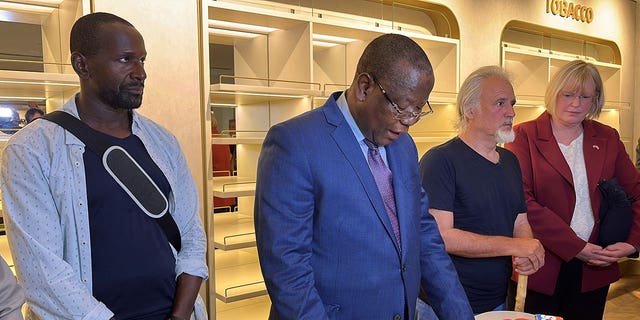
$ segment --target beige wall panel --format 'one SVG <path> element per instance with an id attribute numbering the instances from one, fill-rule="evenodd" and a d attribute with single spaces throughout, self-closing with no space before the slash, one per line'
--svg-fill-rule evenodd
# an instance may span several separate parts
<path id="1" fill-rule="evenodd" d="M 267 36 L 261 36 L 253 39 L 243 40 L 239 40 L 234 43 L 234 75 L 236 76 L 254 78 L 259 78 L 263 79 L 268 77 L 268 56 L 267 51 L 268 41 Z M 256 86 L 259 85 L 267 85 L 267 83 L 265 82 L 246 79 L 236 79 L 234 83 L 237 84 L 243 84 Z"/>
<path id="2" fill-rule="evenodd" d="M 83 1 L 77 0 L 70 1 L 68 0 L 61 4 L 58 10 L 60 17 L 60 35 L 65 35 L 60 38 L 61 44 L 61 63 L 65 65 L 62 66 L 62 72 L 74 74 L 75 72 L 70 65 L 70 59 L 71 53 L 69 49 L 70 43 L 69 35 L 74 22 L 79 17 L 90 12 L 90 8 L 88 4 L 84 5 Z"/>
<path id="3" fill-rule="evenodd" d="M 620 121 L 620 112 L 616 110 L 604 110 L 600 115 L 598 121 L 613 127 L 617 127 L 619 125 Z"/>
<path id="4" fill-rule="evenodd" d="M 60 73 L 61 71 L 60 63 L 64 63 L 61 60 L 61 44 L 60 21 L 57 14 L 50 14 L 42 25 L 42 45 L 44 65 L 44 71 L 52 73 Z"/>
<path id="5" fill-rule="evenodd" d="M 346 45 L 338 45 L 330 48 L 322 47 L 314 47 L 313 50 L 313 82 L 321 83 L 340 84 L 347 84 L 346 67 Z"/>
<path id="6" fill-rule="evenodd" d="M 311 36 L 310 25 L 302 22 L 300 25 L 284 30 L 280 30 L 273 32 L 269 35 L 269 77 L 272 79 L 292 81 L 311 82 L 312 67 L 313 69 L 311 54 Z M 305 85 L 301 85 L 276 83 L 274 86 L 282 86 L 300 88 L 309 88 Z"/>
<path id="7" fill-rule="evenodd" d="M 310 110 L 311 102 L 310 98 L 306 98 L 304 99 L 297 99 L 285 100 L 276 104 L 277 103 L 271 103 L 269 110 L 269 120 L 270 122 L 269 127 L 270 127 L 284 121 Z"/>
<path id="8" fill-rule="evenodd" d="M 236 129 L 238 130 L 237 135 L 243 137 L 252 136 L 250 137 L 259 136 L 264 137 L 270 126 L 270 110 L 267 102 L 249 105 L 243 105 L 236 108 Z M 259 134 L 255 132 L 259 130 Z"/>
<path id="9" fill-rule="evenodd" d="M 238 155 L 237 161 L 238 175 L 239 177 L 248 178 L 252 180 L 256 178 L 257 161 L 259 154 L 261 150 L 261 145 L 249 144 L 240 144 L 236 146 Z M 247 199 L 251 197 L 238 197 L 239 201 Z"/>
<path id="10" fill-rule="evenodd" d="M 357 64 L 361 56 L 369 42 L 369 41 L 357 41 L 347 44 L 346 66 L 347 64 L 346 73 L 346 84 L 350 85 L 356 75 Z"/>

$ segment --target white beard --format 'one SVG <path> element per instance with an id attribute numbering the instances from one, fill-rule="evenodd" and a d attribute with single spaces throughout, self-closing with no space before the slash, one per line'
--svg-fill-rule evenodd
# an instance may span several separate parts
<path id="1" fill-rule="evenodd" d="M 515 133 L 513 129 L 512 128 L 507 131 L 502 130 L 498 130 L 496 133 L 496 143 L 500 144 L 503 143 L 507 143 L 512 142 L 515 138 Z"/>

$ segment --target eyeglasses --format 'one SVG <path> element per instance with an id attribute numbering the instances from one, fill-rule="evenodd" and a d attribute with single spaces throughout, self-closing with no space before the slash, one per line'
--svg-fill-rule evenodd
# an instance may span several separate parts
<path id="1" fill-rule="evenodd" d="M 577 98 L 579 103 L 582 104 L 588 102 L 593 102 L 593 100 L 594 96 L 584 95 L 577 95 L 576 93 L 570 92 L 563 92 L 565 93 L 561 93 L 561 97 L 567 101 L 572 102 Z"/>
<path id="2" fill-rule="evenodd" d="M 397 103 L 393 102 L 389 97 L 385 89 L 381 85 L 381 84 L 372 77 L 372 80 L 377 84 L 381 91 L 383 95 L 393 108 L 395 112 L 394 119 L 402 121 L 416 122 L 420 120 L 421 117 L 431 114 L 434 112 L 427 99 L 426 104 L 430 110 L 421 112 L 415 111 L 408 111 L 400 109 Z"/>

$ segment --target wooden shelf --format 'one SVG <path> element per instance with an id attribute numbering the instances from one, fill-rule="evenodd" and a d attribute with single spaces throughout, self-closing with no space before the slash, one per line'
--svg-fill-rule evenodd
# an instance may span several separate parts
<path id="1" fill-rule="evenodd" d="M 503 42 L 502 51 L 502 66 L 513 75 L 514 90 L 517 100 L 516 106 L 523 107 L 537 107 L 544 106 L 544 95 L 549 81 L 559 69 L 571 61 L 579 59 L 592 63 L 598 70 L 602 78 L 605 93 L 608 100 L 604 104 L 603 109 L 612 110 L 631 110 L 630 103 L 620 100 L 621 78 L 621 65 L 598 61 L 592 57 L 567 53 L 506 42 Z"/>
<path id="2" fill-rule="evenodd" d="M 455 137 L 455 135 L 447 136 L 420 136 L 416 134 L 412 134 L 412 137 L 415 143 L 443 143 Z"/>
<path id="3" fill-rule="evenodd" d="M 258 260 L 256 249 L 238 249 L 240 250 L 226 251 L 216 250 L 216 260 L 215 277 L 216 297 L 221 301 L 227 303 L 251 298 L 261 296 L 267 294 Z"/>
<path id="4" fill-rule="evenodd" d="M 0 70 L 0 96 L 4 97 L 0 99 L 5 100 L 12 100 L 5 97 L 16 97 L 14 100 L 36 100 L 35 98 L 47 99 L 52 94 L 58 94 L 63 92 L 79 90 L 79 81 L 76 74 L 47 73 L 39 72 L 13 71 Z"/>
<path id="5" fill-rule="evenodd" d="M 520 95 L 516 95 L 517 102 L 515 106 L 525 108 L 533 108 L 544 107 L 544 96 L 534 96 Z M 603 105 L 603 110 L 631 110 L 631 106 L 629 102 L 617 101 L 605 101 Z"/>
<path id="6" fill-rule="evenodd" d="M 271 304 L 269 300 L 265 302 L 257 303 L 241 308 L 233 309 L 226 311 L 222 311 L 217 313 L 217 320 L 227 320 L 250 319 L 266 319 L 269 317 Z"/>
<path id="7" fill-rule="evenodd" d="M 223 177 L 213 177 L 213 196 L 223 198 L 229 198 L 247 196 L 253 196 L 255 193 L 255 179 L 233 176 L 227 176 Z"/>
<path id="8" fill-rule="evenodd" d="M 457 102 L 457 94 L 458 93 L 454 92 L 453 92 L 431 91 L 429 98 L 429 102 L 432 106 L 436 104 L 456 104 Z"/>
<path id="9" fill-rule="evenodd" d="M 212 137 L 212 143 L 215 144 L 229 145 L 246 144 L 256 144 L 260 145 L 263 143 L 266 133 L 264 132 L 262 137 Z"/>
<path id="10" fill-rule="evenodd" d="M 432 106 L 440 104 L 446 105 L 453 104 L 457 104 L 457 93 L 452 91 L 453 92 L 435 91 L 435 90 L 430 93 L 429 98 L 429 102 Z M 323 105 L 329 97 L 332 94 L 337 91 L 344 91 L 350 86 L 346 84 L 328 84 L 324 86 L 323 95 L 319 96 L 313 98 L 314 107 L 319 107 Z"/>
<path id="11" fill-rule="evenodd" d="M 605 101 L 604 105 L 603 106 L 603 110 L 631 110 L 631 106 L 629 102 L 615 101 Z"/>
<path id="12" fill-rule="evenodd" d="M 257 254 L 257 248 L 254 247 L 250 248 L 240 249 L 231 251 L 215 250 L 216 261 L 217 261 L 216 265 L 215 270 L 231 268 L 236 266 L 257 263 L 259 260 Z"/>
<path id="13" fill-rule="evenodd" d="M 209 14 L 220 17 L 224 16 L 226 20 L 242 23 L 257 23 L 254 21 L 261 21 L 260 25 L 282 29 L 287 29 L 297 22 L 311 22 L 318 25 L 313 31 L 324 34 L 333 32 L 326 29 L 335 26 L 351 29 L 351 37 L 357 37 L 361 39 L 370 39 L 380 34 L 393 32 L 406 34 L 413 37 L 431 37 L 429 30 L 422 26 L 394 21 L 382 18 L 367 17 L 362 15 L 342 12 L 325 10 L 297 5 L 290 5 L 271 1 L 253 0 L 241 0 L 233 2 L 209 0 Z M 361 3 L 376 6 L 375 2 L 363 1 Z"/>
<path id="14" fill-rule="evenodd" d="M 258 297 L 247 299 L 240 301 L 228 303 L 223 303 L 222 301 L 218 300 L 216 304 L 216 320 L 227 320 L 250 319 L 268 319 L 271 305 L 271 302 L 267 294 Z"/>
<path id="15" fill-rule="evenodd" d="M 322 95 L 321 90 L 280 87 L 270 87 L 255 85 L 221 84 L 212 84 L 210 87 L 211 100 L 217 103 L 235 105 L 247 105 L 264 103 L 268 103 L 286 100 L 299 99 Z"/>
<path id="16" fill-rule="evenodd" d="M 291 9 L 297 7 L 291 6 L 287 6 L 268 1 L 252 0 L 224 1 L 208 0 L 209 12 L 209 17 L 224 17 L 224 21 L 230 21 L 240 23 L 256 24 L 260 21 L 259 25 L 264 26 L 281 29 L 288 29 L 299 21 L 308 21 L 309 17 L 305 17 L 299 12 L 292 12 Z"/>
<path id="17" fill-rule="evenodd" d="M 230 213 L 216 213 L 213 218 L 214 222 L 214 240 L 213 238 L 214 247 L 221 250 L 233 250 L 255 246 L 256 242 L 255 238 L 253 213 L 232 212 Z"/>

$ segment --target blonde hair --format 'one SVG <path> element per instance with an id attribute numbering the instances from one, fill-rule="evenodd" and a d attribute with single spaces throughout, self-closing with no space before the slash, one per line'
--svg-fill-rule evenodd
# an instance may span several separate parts
<path id="1" fill-rule="evenodd" d="M 586 87 L 589 81 L 593 80 L 596 87 L 596 95 L 588 112 L 585 117 L 587 119 L 594 119 L 599 117 L 605 100 L 602 80 L 598 70 L 593 64 L 580 60 L 574 60 L 562 67 L 553 77 L 547 87 L 545 94 L 545 105 L 547 110 L 551 115 L 555 111 L 557 96 L 562 90 L 571 91 L 581 90 Z"/>
<path id="2" fill-rule="evenodd" d="M 457 120 L 454 126 L 460 134 L 465 131 L 468 124 L 468 119 L 465 114 L 465 111 L 478 108 L 481 102 L 482 84 L 486 79 L 494 77 L 505 81 L 511 83 L 508 73 L 498 66 L 484 66 L 471 73 L 465 80 L 460 88 L 457 98 L 458 115 Z"/>
<path id="3" fill-rule="evenodd" d="M 211 125 L 213 128 L 217 128 L 218 124 L 217 120 L 213 111 L 211 113 Z"/>

